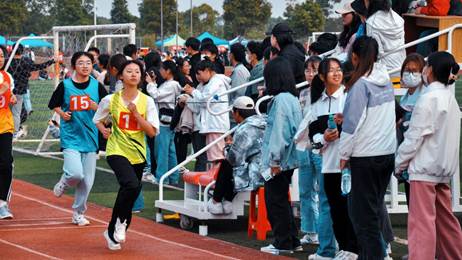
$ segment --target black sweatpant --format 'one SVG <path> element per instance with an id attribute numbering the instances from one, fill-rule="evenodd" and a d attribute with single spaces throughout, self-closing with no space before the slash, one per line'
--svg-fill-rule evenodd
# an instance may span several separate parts
<path id="1" fill-rule="evenodd" d="M 151 170 L 150 168 L 151 173 L 155 176 L 156 175 L 157 163 L 154 151 L 155 137 L 152 138 L 148 137 L 147 138 L 147 142 L 149 150 L 150 148 L 150 152 Z"/>
<path id="2" fill-rule="evenodd" d="M 213 197 L 214 201 L 218 202 L 222 202 L 224 199 L 231 202 L 236 194 L 234 191 L 234 186 L 233 169 L 227 160 L 222 160 L 218 175 L 216 180 L 215 187 L 213 193 Z"/>
<path id="3" fill-rule="evenodd" d="M 394 167 L 394 154 L 389 155 L 369 157 L 352 157 L 350 160 L 352 183 L 351 192 L 349 198 L 349 214 L 358 239 L 360 250 L 358 259 L 363 260 L 376 260 L 384 258 L 384 249 L 385 245 L 382 232 L 383 218 L 383 206 L 385 193 Z"/>
<path id="4" fill-rule="evenodd" d="M 115 174 L 120 186 L 114 206 L 111 220 L 108 227 L 108 233 L 110 238 L 115 242 L 116 242 L 113 237 L 116 222 L 118 217 L 122 223 L 126 220 L 127 225 L 127 229 L 130 224 L 132 215 L 132 208 L 141 190 L 141 179 L 145 163 L 132 165 L 127 158 L 117 155 L 111 155 L 106 158 L 108 163 L 113 170 Z"/>
<path id="5" fill-rule="evenodd" d="M 271 225 L 274 237 L 273 246 L 279 249 L 290 250 L 294 249 L 300 245 L 300 241 L 298 238 L 298 230 L 294 218 L 291 204 L 288 198 L 289 186 L 291 182 L 291 178 L 294 170 L 287 170 L 289 171 L 284 171 L 279 174 L 265 183 L 265 199 L 268 219 Z"/>
<path id="6" fill-rule="evenodd" d="M 357 239 L 350 218 L 348 214 L 348 201 L 347 196 L 342 196 L 341 185 L 341 181 L 342 173 L 328 173 L 323 175 L 324 179 L 324 187 L 326 195 L 329 205 L 330 209 L 330 213 L 333 225 L 333 229 L 335 237 L 339 245 L 339 249 L 342 250 L 351 252 L 358 253 L 358 248 Z"/>
<path id="7" fill-rule="evenodd" d="M 199 133 L 199 131 L 197 131 L 192 133 L 192 144 L 194 152 L 194 153 L 198 151 L 206 146 L 206 140 L 205 135 Z M 197 157 L 195 166 L 194 171 L 206 171 L 207 159 L 207 155 L 205 151 L 204 153 Z"/>
<path id="8" fill-rule="evenodd" d="M 178 163 L 182 162 L 186 159 L 188 150 L 188 144 L 191 143 L 191 134 L 189 133 L 184 134 L 180 132 L 176 132 L 175 135 L 174 140 L 176 152 L 177 159 Z"/>
<path id="9" fill-rule="evenodd" d="M 9 196 L 11 188 L 12 180 L 13 161 L 12 152 L 12 137 L 13 137 L 12 133 L 4 133 L 0 135 L 0 200 L 7 201 L 9 200 Z"/>

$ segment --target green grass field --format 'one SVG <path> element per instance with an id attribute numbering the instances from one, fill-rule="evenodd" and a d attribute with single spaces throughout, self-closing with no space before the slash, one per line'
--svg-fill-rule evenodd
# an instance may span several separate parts
<path id="1" fill-rule="evenodd" d="M 15 178 L 27 181 L 51 190 L 62 174 L 62 161 L 33 156 L 14 152 L 15 166 L 15 170 L 14 174 Z M 46 127 L 46 121 L 50 118 L 51 114 L 47 107 L 48 100 L 51 95 L 53 88 L 51 81 L 32 81 L 31 88 L 34 112 L 27 122 L 30 135 L 26 138 L 40 139 Z M 233 221 L 208 221 L 209 229 L 209 235 L 212 237 L 245 246 L 257 249 L 271 242 L 271 236 L 269 236 L 267 241 L 259 241 L 247 238 L 247 218 L 243 217 Z M 101 171 L 97 171 L 94 185 L 89 200 L 94 203 L 108 207 L 112 207 L 116 197 L 118 185 L 113 174 Z M 138 215 L 151 220 L 154 216 L 154 202 L 158 197 L 158 185 L 144 184 L 143 191 L 145 202 L 145 209 Z M 406 239 L 406 215 L 391 215 L 395 236 Z M 393 252 L 392 257 L 396 258 L 405 255 L 407 251 L 406 246 L 398 243 L 392 243 Z M 166 198 L 171 199 L 181 199 L 183 195 L 181 191 L 173 190 L 168 190 L 165 194 Z M 301 259 L 306 259 L 307 255 L 315 252 L 316 247 L 306 247 L 306 251 L 291 256 Z M 459 81 L 456 88 L 456 95 L 460 105 L 462 101 L 462 81 Z M 178 220 L 167 220 L 165 224 L 179 228 Z M 28 148 L 34 148 L 37 144 L 30 145 L 20 144 L 15 144 L 16 147 Z M 106 168 L 109 168 L 104 160 L 98 160 L 98 166 Z M 58 147 L 50 147 L 46 150 L 57 151 Z M 197 225 L 191 232 L 198 232 Z M 72 189 L 67 194 L 72 194 Z"/>

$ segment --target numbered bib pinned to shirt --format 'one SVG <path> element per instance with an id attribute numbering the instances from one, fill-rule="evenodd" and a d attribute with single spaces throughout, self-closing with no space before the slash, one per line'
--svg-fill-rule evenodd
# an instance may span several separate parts
<path id="1" fill-rule="evenodd" d="M 142 130 L 138 122 L 133 114 L 129 112 L 120 112 L 118 123 L 119 128 L 123 130 L 138 131 Z"/>
<path id="2" fill-rule="evenodd" d="M 86 95 L 73 95 L 71 96 L 70 97 L 70 111 L 85 111 L 90 110 L 90 106 L 91 102 L 90 96 Z"/>

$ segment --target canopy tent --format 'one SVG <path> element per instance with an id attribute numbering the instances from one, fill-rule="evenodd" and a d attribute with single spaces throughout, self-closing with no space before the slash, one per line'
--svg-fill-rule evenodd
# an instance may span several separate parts
<path id="1" fill-rule="evenodd" d="M 21 40 L 21 45 L 28 48 L 36 48 L 45 47 L 52 48 L 53 46 L 54 45 L 44 40 L 38 39 L 27 39 L 22 41 Z M 32 32 L 29 36 L 29 37 L 33 37 L 37 35 L 33 34 Z"/>
<path id="2" fill-rule="evenodd" d="M 201 41 L 206 38 L 211 38 L 215 45 L 219 46 L 220 45 L 229 45 L 229 42 L 227 40 L 221 39 L 213 35 L 208 32 L 205 32 L 203 33 L 196 38 Z"/>
<path id="3" fill-rule="evenodd" d="M 0 37 L 0 45 L 14 45 L 14 42 L 13 42 L 9 40 L 7 41 L 5 37 L 1 36 Z"/>
<path id="4" fill-rule="evenodd" d="M 229 44 L 230 46 L 236 43 L 240 43 L 245 46 L 247 46 L 247 45 L 249 41 L 242 36 L 237 36 L 237 37 L 229 41 Z"/>
<path id="5" fill-rule="evenodd" d="M 184 46 L 185 42 L 186 41 L 179 36 L 175 34 L 175 35 L 172 36 L 167 38 L 168 39 L 164 39 L 163 44 L 164 47 L 170 47 L 178 45 L 179 46 Z M 162 41 L 160 40 L 155 42 L 156 46 L 162 46 Z"/>

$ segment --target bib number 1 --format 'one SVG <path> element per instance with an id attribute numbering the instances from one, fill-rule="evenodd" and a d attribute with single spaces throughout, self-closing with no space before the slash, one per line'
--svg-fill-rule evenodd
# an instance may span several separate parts
<path id="1" fill-rule="evenodd" d="M 123 130 L 138 131 L 142 129 L 141 128 L 139 124 L 135 118 L 132 113 L 124 112 L 120 112 L 119 121 L 118 127 Z"/>
<path id="2" fill-rule="evenodd" d="M 89 96 L 87 95 L 83 95 L 81 96 L 71 96 L 70 99 L 70 110 L 73 111 L 83 111 L 90 110 L 90 104 L 91 100 Z"/>

